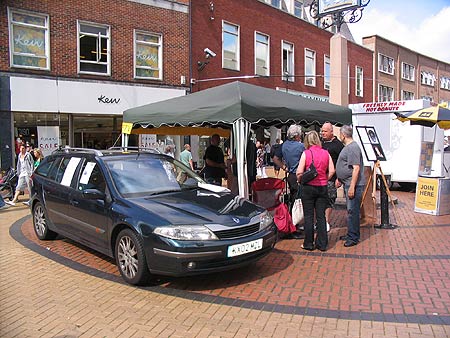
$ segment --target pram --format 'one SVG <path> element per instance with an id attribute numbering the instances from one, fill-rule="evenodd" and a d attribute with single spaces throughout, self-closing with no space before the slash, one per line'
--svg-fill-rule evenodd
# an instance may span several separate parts
<path id="1" fill-rule="evenodd" d="M 11 200 L 14 198 L 15 190 L 17 183 L 18 180 L 17 175 L 15 169 L 11 168 L 10 168 L 0 181 L 0 193 L 4 199 L 8 199 Z"/>

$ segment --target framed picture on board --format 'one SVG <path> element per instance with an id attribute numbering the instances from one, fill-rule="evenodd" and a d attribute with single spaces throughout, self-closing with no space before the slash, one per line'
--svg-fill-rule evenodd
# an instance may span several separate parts
<path id="1" fill-rule="evenodd" d="M 368 161 L 386 161 L 386 157 L 383 150 L 382 146 L 380 142 L 374 126 L 355 126 L 359 137 L 365 154 Z"/>

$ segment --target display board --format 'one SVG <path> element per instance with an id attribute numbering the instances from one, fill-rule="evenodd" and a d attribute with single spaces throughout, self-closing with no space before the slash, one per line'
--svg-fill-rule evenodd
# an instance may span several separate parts
<path id="1" fill-rule="evenodd" d="M 386 157 L 379 139 L 374 126 L 355 126 L 359 137 L 366 157 L 368 161 L 386 161 Z"/>

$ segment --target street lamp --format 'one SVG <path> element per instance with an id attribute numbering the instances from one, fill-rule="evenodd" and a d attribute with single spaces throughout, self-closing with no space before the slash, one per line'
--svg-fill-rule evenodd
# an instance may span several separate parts
<path id="1" fill-rule="evenodd" d="M 336 26 L 338 34 L 343 23 L 356 23 L 361 19 L 364 8 L 369 4 L 370 0 L 313 0 L 310 6 L 310 16 L 318 21 L 318 26 L 324 29 L 326 29 L 332 26 Z"/>

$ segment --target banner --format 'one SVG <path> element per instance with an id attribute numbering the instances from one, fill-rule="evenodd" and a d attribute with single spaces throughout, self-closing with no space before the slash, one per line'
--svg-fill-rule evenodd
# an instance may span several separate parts
<path id="1" fill-rule="evenodd" d="M 49 155 L 55 150 L 59 147 L 59 141 L 60 135 L 59 126 L 37 126 L 38 142 L 37 146 L 40 148 L 44 156 L 44 157 Z"/>

